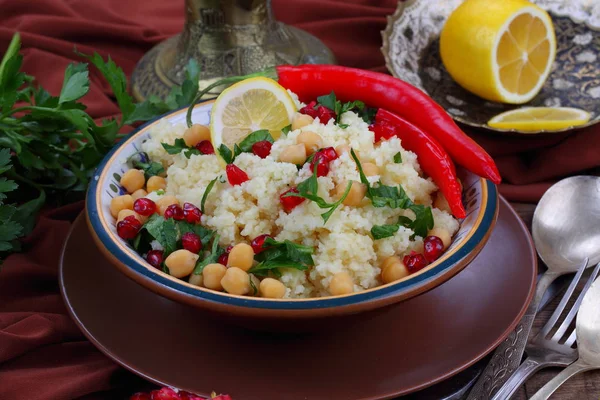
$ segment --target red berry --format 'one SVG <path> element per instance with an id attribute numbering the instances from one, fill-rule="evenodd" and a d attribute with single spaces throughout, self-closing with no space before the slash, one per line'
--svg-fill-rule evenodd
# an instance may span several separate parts
<path id="1" fill-rule="evenodd" d="M 164 218 L 167 219 L 172 218 L 178 221 L 180 221 L 184 219 L 184 213 L 182 208 L 177 204 L 170 204 L 166 209 L 164 213 Z"/>
<path id="2" fill-rule="evenodd" d="M 335 119 L 336 115 L 334 111 L 328 108 L 323 106 L 319 106 L 317 110 L 317 117 L 319 117 L 320 122 L 326 125 L 328 121 L 332 119 Z"/>
<path id="3" fill-rule="evenodd" d="M 288 193 L 299 193 L 297 188 L 291 188 L 280 195 L 280 202 L 285 211 L 288 212 L 292 211 L 296 207 L 305 201 L 305 198 L 299 197 L 294 197 L 292 196 L 288 197 L 283 197 Z"/>
<path id="4" fill-rule="evenodd" d="M 141 222 L 135 217 L 135 216 L 131 215 L 126 217 L 117 224 L 117 232 L 120 237 L 127 240 L 135 238 L 142 226 Z"/>
<path id="5" fill-rule="evenodd" d="M 198 254 L 202 248 L 202 244 L 199 236 L 192 232 L 187 232 L 182 235 L 181 239 L 183 248 L 195 254 Z"/>
<path id="6" fill-rule="evenodd" d="M 427 236 L 424 240 L 424 256 L 426 260 L 430 263 L 438 259 L 442 255 L 444 248 L 443 241 L 439 237 L 435 236 Z"/>
<path id="7" fill-rule="evenodd" d="M 256 155 L 263 159 L 267 157 L 270 153 L 272 147 L 272 143 L 268 141 L 261 141 L 254 143 L 252 146 L 252 152 Z"/>
<path id="8" fill-rule="evenodd" d="M 129 400 L 152 400 L 150 394 L 141 392 L 139 392 L 132 395 Z"/>
<path id="9" fill-rule="evenodd" d="M 408 255 L 404 257 L 403 261 L 407 268 L 410 274 L 418 271 L 425 267 L 427 264 L 425 257 L 421 254 L 416 253 L 414 254 Z"/>
<path id="10" fill-rule="evenodd" d="M 203 154 L 207 155 L 208 154 L 215 154 L 214 148 L 212 144 L 209 140 L 204 140 L 200 142 L 194 147 L 198 150 Z"/>
<path id="11" fill-rule="evenodd" d="M 159 390 L 155 390 L 151 392 L 151 400 L 180 400 L 179 395 L 173 390 L 167 387 L 164 387 Z"/>
<path id="12" fill-rule="evenodd" d="M 370 125 L 368 129 L 374 132 L 374 144 L 382 140 L 386 140 L 396 135 L 394 127 L 392 125 L 382 122 L 377 122 Z"/>
<path id="13" fill-rule="evenodd" d="M 202 213 L 199 208 L 194 205 L 191 203 L 185 202 L 183 205 L 183 212 L 185 220 L 189 223 L 195 224 L 200 223 Z"/>
<path id="14" fill-rule="evenodd" d="M 264 248 L 264 243 L 267 237 L 268 238 L 272 238 L 272 236 L 267 234 L 264 234 L 257 237 L 251 242 L 251 246 L 255 254 L 258 254 L 264 251 L 269 248 L 269 246 L 265 247 Z"/>
<path id="15" fill-rule="evenodd" d="M 339 158 L 339 156 L 333 147 L 328 147 L 322 149 L 318 151 L 325 159 L 326 160 L 330 162 L 335 160 L 335 159 Z"/>
<path id="16" fill-rule="evenodd" d="M 218 261 L 218 263 L 223 265 L 227 265 L 228 259 L 229 254 L 227 253 L 223 253 L 225 254 L 220 255 L 217 261 Z"/>
<path id="17" fill-rule="evenodd" d="M 147 262 L 154 267 L 160 269 L 164 258 L 164 252 L 160 250 L 151 250 L 147 253 L 146 258 Z"/>
<path id="18" fill-rule="evenodd" d="M 299 110 L 300 113 L 308 115 L 312 117 L 312 118 L 316 118 L 318 114 L 316 109 L 314 108 L 316 105 L 316 101 L 313 101 L 308 104 L 308 105 L 304 107 Z"/>
<path id="19" fill-rule="evenodd" d="M 242 170 L 234 164 L 228 164 L 226 167 L 226 172 L 229 183 L 234 186 L 239 185 L 249 180 L 248 175 Z"/>
<path id="20" fill-rule="evenodd" d="M 134 201 L 133 207 L 134 211 L 141 215 L 145 216 L 149 216 L 155 213 L 157 208 L 156 203 L 150 199 L 146 198 L 140 198 Z"/>
<path id="21" fill-rule="evenodd" d="M 322 153 L 318 152 L 317 152 L 313 158 L 310 165 L 311 171 L 314 171 L 314 167 L 316 162 L 318 161 L 317 170 L 317 177 L 321 177 L 326 176 L 329 172 L 329 162 Z"/>

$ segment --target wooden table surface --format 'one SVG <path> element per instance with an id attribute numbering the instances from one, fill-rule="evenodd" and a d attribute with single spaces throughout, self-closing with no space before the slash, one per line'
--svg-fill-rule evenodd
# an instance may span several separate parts
<path id="1" fill-rule="evenodd" d="M 600 400 L 600 370 L 582 373 L 572 378 L 565 383 L 551 396 L 550 400 Z M 539 389 L 556 375 L 560 370 L 560 368 L 549 368 L 541 371 L 534 375 L 512 398 L 514 400 L 526 400 L 532 397 L 536 392 Z M 559 295 L 554 301 L 542 310 L 536 319 L 531 333 L 534 334 L 541 329 L 541 328 L 550 317 L 563 295 Z M 511 203 L 526 223 L 530 229 L 535 205 L 531 204 L 515 203 Z"/>

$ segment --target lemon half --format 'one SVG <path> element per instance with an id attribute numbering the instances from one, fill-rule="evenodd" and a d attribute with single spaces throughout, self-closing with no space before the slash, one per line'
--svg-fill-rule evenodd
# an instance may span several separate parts
<path id="1" fill-rule="evenodd" d="M 543 130 L 550 131 L 563 129 L 582 125 L 588 122 L 591 116 L 588 112 L 577 108 L 561 107 L 524 107 L 499 114 L 490 120 L 487 124 L 491 127 L 503 129 L 515 129 L 521 131 L 538 131 Z"/>
<path id="2" fill-rule="evenodd" d="M 552 21 L 547 12 L 536 5 L 524 0 L 466 0 L 453 12 L 445 24 L 440 37 L 440 53 L 444 65 L 454 80 L 466 89 L 483 98 L 493 101 L 515 104 L 521 104 L 531 100 L 541 89 L 549 74 L 556 55 L 556 41 Z"/>
<path id="3" fill-rule="evenodd" d="M 232 150 L 236 143 L 240 143 L 244 139 L 252 132 L 263 129 L 269 130 L 274 139 L 278 139 L 281 133 L 281 129 L 290 124 L 296 109 L 295 103 L 289 93 L 275 81 L 269 78 L 257 77 L 241 81 L 224 90 L 217 98 L 211 111 L 211 118 L 210 127 L 212 144 L 216 151 L 223 143 Z"/>

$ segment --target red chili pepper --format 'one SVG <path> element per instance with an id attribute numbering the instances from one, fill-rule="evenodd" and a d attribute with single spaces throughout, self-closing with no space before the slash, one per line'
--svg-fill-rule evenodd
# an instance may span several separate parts
<path id="1" fill-rule="evenodd" d="M 385 126 L 388 131 L 392 131 L 395 135 L 401 139 L 404 148 L 417 154 L 419 162 L 425 173 L 430 176 L 440 189 L 447 200 L 453 215 L 458 218 L 465 218 L 466 214 L 461 198 L 461 190 L 460 185 L 457 179 L 454 165 L 449 155 L 439 143 L 422 130 L 399 116 L 380 108 L 377 112 L 375 119 L 375 126 L 381 125 Z"/>
<path id="2" fill-rule="evenodd" d="M 234 83 L 251 77 L 264 76 L 276 79 L 283 87 L 296 93 L 301 101 L 306 102 L 312 101 L 319 96 L 335 92 L 337 99 L 344 101 L 360 100 L 369 106 L 389 110 L 430 135 L 443 146 L 455 162 L 476 174 L 497 184 L 501 183 L 501 177 L 493 160 L 489 154 L 459 128 L 445 110 L 422 91 L 403 81 L 387 74 L 347 67 L 331 65 L 315 65 L 307 64 L 295 66 L 282 65 L 252 74 L 225 78 L 208 86 L 197 94 L 194 103 L 213 88 Z M 188 126 L 192 126 L 191 113 L 193 107 L 189 107 L 187 117 Z"/>

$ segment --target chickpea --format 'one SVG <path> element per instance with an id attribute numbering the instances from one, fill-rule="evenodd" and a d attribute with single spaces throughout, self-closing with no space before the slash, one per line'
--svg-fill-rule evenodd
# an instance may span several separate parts
<path id="1" fill-rule="evenodd" d="M 340 156 L 344 153 L 346 153 L 350 154 L 351 150 L 350 146 L 346 145 L 340 145 L 335 148 L 335 150 L 339 157 Z"/>
<path id="2" fill-rule="evenodd" d="M 299 165 L 303 164 L 307 159 L 306 148 L 304 144 L 297 144 L 286 147 L 280 154 L 279 157 L 279 161 L 286 162 L 294 164 Z"/>
<path id="3" fill-rule="evenodd" d="M 253 274 L 249 274 L 251 283 L 251 287 L 250 291 L 247 295 L 253 296 L 257 296 L 261 295 L 260 285 L 261 281 Z"/>
<path id="4" fill-rule="evenodd" d="M 331 280 L 329 286 L 329 290 L 330 294 L 335 295 L 333 296 L 352 293 L 354 291 L 354 287 L 352 279 L 348 273 L 344 271 L 336 273 Z"/>
<path id="5" fill-rule="evenodd" d="M 177 200 L 175 196 L 169 195 L 165 195 L 158 199 L 156 202 L 157 207 L 160 215 L 164 215 L 164 213 L 168 206 L 174 204 L 178 204 L 179 206 L 179 201 Z"/>
<path id="6" fill-rule="evenodd" d="M 150 192 L 156 191 L 162 189 L 166 189 L 167 184 L 165 178 L 158 176 L 153 176 L 148 179 L 147 184 L 147 191 Z"/>
<path id="7" fill-rule="evenodd" d="M 452 213 L 449 205 L 447 200 L 443 194 L 442 192 L 438 192 L 434 201 L 433 205 L 434 207 L 447 212 L 451 214 Z"/>
<path id="8" fill-rule="evenodd" d="M 251 289 L 250 280 L 248 273 L 241 269 L 236 267 L 228 268 L 225 274 L 221 280 L 221 285 L 228 293 L 238 295 L 245 295 L 249 293 Z"/>
<path id="9" fill-rule="evenodd" d="M 128 192 L 128 193 L 132 193 L 138 190 L 143 188 L 145 183 L 145 179 L 143 171 L 136 169 L 130 169 L 124 173 L 120 180 L 120 185 L 124 187 Z"/>
<path id="10" fill-rule="evenodd" d="M 231 250 L 229 254 L 227 263 L 227 267 L 236 267 L 244 271 L 248 271 L 252 266 L 254 259 L 254 252 L 251 246 L 245 243 L 239 243 L 234 246 Z"/>
<path id="11" fill-rule="evenodd" d="M 439 237 L 442 241 L 444 246 L 444 250 L 446 250 L 450 245 L 452 241 L 452 239 L 450 234 L 446 229 L 437 227 L 439 228 L 434 227 L 433 229 L 428 232 L 428 236 L 435 236 Z"/>
<path id="12" fill-rule="evenodd" d="M 139 189 L 134 192 L 131 195 L 134 201 L 140 198 L 146 197 L 148 193 L 146 190 L 142 189 Z"/>
<path id="13" fill-rule="evenodd" d="M 210 140 L 210 132 L 209 128 L 203 125 L 198 124 L 194 124 L 194 125 L 186 130 L 183 135 L 183 139 L 186 145 L 192 147 L 205 140 Z"/>
<path id="14" fill-rule="evenodd" d="M 286 289 L 284 285 L 279 281 L 275 279 L 271 278 L 265 278 L 260 284 L 260 288 L 261 296 L 267 298 L 283 298 L 285 294 Z"/>
<path id="15" fill-rule="evenodd" d="M 311 124 L 314 120 L 310 115 L 303 114 L 299 113 L 296 113 L 293 118 L 291 129 L 294 130 L 299 129 L 306 126 Z"/>
<path id="16" fill-rule="evenodd" d="M 111 199 L 110 210 L 111 214 L 114 218 L 118 218 L 118 214 L 121 210 L 126 209 L 132 210 L 134 201 L 131 195 L 124 195 L 120 196 L 117 196 Z"/>
<path id="17" fill-rule="evenodd" d="M 382 268 L 381 277 L 384 283 L 389 283 L 403 278 L 409 275 L 409 272 L 403 262 L 400 258 L 396 256 L 392 256 L 384 260 L 382 264 Z"/>
<path id="18" fill-rule="evenodd" d="M 175 251 L 168 256 L 165 260 L 165 264 L 169 269 L 169 274 L 177 278 L 181 278 L 191 274 L 194 268 L 199 257 L 198 255 L 184 249 L 180 249 Z"/>
<path id="19" fill-rule="evenodd" d="M 298 135 L 296 140 L 298 144 L 303 144 L 305 147 L 307 155 L 311 155 L 324 145 L 321 136 L 311 131 L 303 131 Z"/>
<path id="20" fill-rule="evenodd" d="M 362 164 L 363 171 L 366 176 L 370 176 L 379 175 L 380 173 L 379 168 L 376 164 L 367 162 Z"/>
<path id="21" fill-rule="evenodd" d="M 188 282 L 193 285 L 198 286 L 203 286 L 203 275 L 201 274 L 195 274 L 191 273 L 188 279 Z"/>
<path id="22" fill-rule="evenodd" d="M 223 291 L 223 286 L 221 285 L 221 281 L 225 274 L 227 269 L 224 265 L 216 263 L 206 265 L 202 272 L 203 278 L 203 284 L 206 288 L 218 291 Z"/>
<path id="23" fill-rule="evenodd" d="M 352 185 L 349 192 L 347 196 L 342 203 L 348 206 L 359 206 L 361 203 L 366 193 L 366 186 L 363 184 L 352 180 Z M 341 198 L 345 192 L 348 183 L 344 181 L 336 186 L 335 191 L 337 198 Z"/>
<path id="24" fill-rule="evenodd" d="M 129 216 L 134 216 L 139 222 L 143 224 L 147 221 L 148 217 L 143 216 L 132 210 L 128 209 L 122 209 L 124 210 L 119 211 L 117 218 L 117 223 Z"/>

